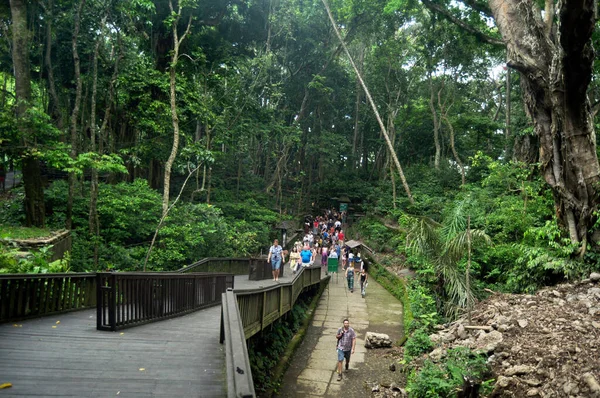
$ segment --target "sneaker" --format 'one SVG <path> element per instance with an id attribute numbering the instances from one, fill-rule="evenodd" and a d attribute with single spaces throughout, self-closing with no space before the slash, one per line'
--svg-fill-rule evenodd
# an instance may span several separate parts
<path id="1" fill-rule="evenodd" d="M 337 379 L 337 381 L 341 381 L 342 379 L 342 375 L 343 374 L 339 373 Z"/>

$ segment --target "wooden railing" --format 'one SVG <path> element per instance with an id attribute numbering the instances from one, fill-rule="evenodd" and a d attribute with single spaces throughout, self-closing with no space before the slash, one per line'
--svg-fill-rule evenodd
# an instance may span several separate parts
<path id="1" fill-rule="evenodd" d="M 96 275 L 84 273 L 62 274 L 10 274 L 0 275 L 0 322 L 5 322 L 92 307 L 96 305 Z"/>
<path id="2" fill-rule="evenodd" d="M 178 273 L 203 272 L 209 272 L 228 273 L 236 275 L 248 275 L 250 263 L 252 259 L 248 258 L 217 258 L 211 257 L 202 259 L 194 263 L 177 270 Z"/>
<path id="3" fill-rule="evenodd" d="M 233 288 L 234 278 L 232 274 L 218 273 L 209 274 L 195 273 L 184 274 L 176 273 L 97 273 L 97 279 L 97 329 L 114 331 L 124 328 L 161 320 L 184 314 L 221 303 L 221 295 L 229 288 Z"/>
<path id="4" fill-rule="evenodd" d="M 256 396 L 255 393 L 244 331 L 235 295 L 230 288 L 222 297 L 221 329 L 220 342 L 225 342 L 225 350 L 227 381 L 228 398 L 251 398 Z"/>
<path id="5" fill-rule="evenodd" d="M 303 268 L 300 272 L 291 282 L 283 283 L 267 288 L 230 291 L 223 294 L 222 305 L 220 342 L 225 344 L 228 398 L 239 397 L 248 398 L 256 396 L 254 389 L 246 344 L 246 340 L 262 330 L 291 309 L 302 291 L 307 288 L 314 285 L 328 282 L 331 276 L 321 279 L 321 266 L 314 266 L 307 268 Z"/>
<path id="6" fill-rule="evenodd" d="M 237 301 L 246 339 L 259 332 L 290 310 L 293 306 L 301 292 L 306 288 L 310 286 L 321 282 L 321 266 L 312 266 L 314 267 L 303 268 L 299 274 L 290 282 L 284 283 L 283 282 L 271 287 L 261 289 L 243 290 L 236 290 Z"/>

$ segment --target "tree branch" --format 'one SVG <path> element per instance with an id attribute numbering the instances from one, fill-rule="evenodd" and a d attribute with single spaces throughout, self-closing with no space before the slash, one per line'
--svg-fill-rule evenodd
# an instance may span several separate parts
<path id="1" fill-rule="evenodd" d="M 468 32 L 472 34 L 478 39 L 483 42 L 493 45 L 498 46 L 506 46 L 503 40 L 491 37 L 476 29 L 472 26 L 453 15 L 450 11 L 439 5 L 435 4 L 428 0 L 422 0 L 422 3 L 429 9 L 434 12 L 444 16 L 451 22 L 455 24 Z"/>
<path id="2" fill-rule="evenodd" d="M 473 9 L 474 10 L 486 16 L 486 17 L 493 18 L 493 15 L 491 10 L 487 2 L 480 3 L 475 0 L 463 0 L 463 3 L 467 5 Z"/>

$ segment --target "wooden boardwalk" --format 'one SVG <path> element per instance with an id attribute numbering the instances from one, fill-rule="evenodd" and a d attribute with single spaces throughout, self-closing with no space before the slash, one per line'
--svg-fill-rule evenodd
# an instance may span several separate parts
<path id="1" fill-rule="evenodd" d="M 0 390 L 0 398 L 25 396 L 29 397 L 54 396 L 91 397 L 221 397 L 227 396 L 224 347 L 219 342 L 220 320 L 220 305 L 187 315 L 126 329 L 121 332 L 96 331 L 96 310 L 85 310 L 0 325 L 0 384 L 12 382 L 13 387 Z M 235 290 L 246 290 L 278 284 L 270 279 L 259 281 L 250 281 L 247 276 L 235 276 Z M 279 282 L 290 282 L 293 276 L 288 267 Z"/>
<path id="2" fill-rule="evenodd" d="M 0 325 L 0 383 L 11 382 L 13 388 L 0 390 L 0 397 L 25 396 L 59 396 L 94 397 L 118 396 L 129 397 L 173 396 L 182 397 L 222 397 L 226 395 L 223 347 L 219 343 L 220 307 L 217 306 L 182 317 L 126 329 L 122 332 L 97 331 L 95 310 L 85 310 L 8 324 Z"/>

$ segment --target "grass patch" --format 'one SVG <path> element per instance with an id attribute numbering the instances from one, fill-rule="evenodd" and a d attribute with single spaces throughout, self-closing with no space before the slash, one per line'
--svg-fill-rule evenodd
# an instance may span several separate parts
<path id="1" fill-rule="evenodd" d="M 18 227 L 14 226 L 0 225 L 0 239 L 27 239 L 36 238 L 47 237 L 51 235 L 51 231 L 46 228 L 28 227 Z"/>

